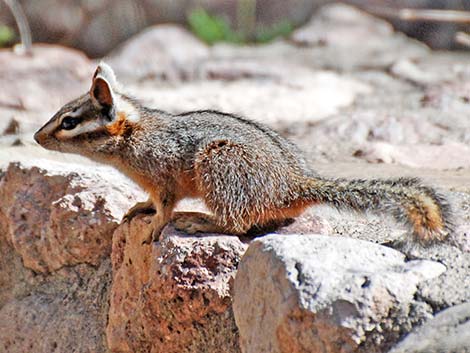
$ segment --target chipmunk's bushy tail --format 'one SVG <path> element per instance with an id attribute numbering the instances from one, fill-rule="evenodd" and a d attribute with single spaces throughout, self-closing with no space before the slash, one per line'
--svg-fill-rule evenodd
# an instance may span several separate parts
<path id="1" fill-rule="evenodd" d="M 308 188 L 304 191 L 307 199 L 319 204 L 328 204 L 340 210 L 350 210 L 364 212 L 372 211 L 376 213 L 391 214 L 398 222 L 408 224 L 413 230 L 413 235 L 416 241 L 422 244 L 427 244 L 444 240 L 451 230 L 450 213 L 450 208 L 444 197 L 431 188 L 422 185 L 418 179 L 412 178 L 399 178 L 397 179 L 372 180 L 318 179 L 310 179 Z"/>

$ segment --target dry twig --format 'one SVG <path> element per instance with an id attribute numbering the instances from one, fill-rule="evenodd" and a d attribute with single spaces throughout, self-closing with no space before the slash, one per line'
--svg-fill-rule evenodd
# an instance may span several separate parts
<path id="1" fill-rule="evenodd" d="M 363 6 L 357 5 L 362 9 L 370 13 L 383 17 L 394 18 L 405 21 L 421 21 L 440 22 L 455 23 L 470 24 L 470 11 L 451 10 L 431 9 L 398 8 L 395 8 L 383 6 Z M 353 0 L 352 3 L 356 3 Z"/>

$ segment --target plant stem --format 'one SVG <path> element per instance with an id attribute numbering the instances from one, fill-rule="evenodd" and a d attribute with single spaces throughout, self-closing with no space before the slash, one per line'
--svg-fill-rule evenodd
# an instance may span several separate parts
<path id="1" fill-rule="evenodd" d="M 256 17 L 256 0 L 239 0 L 237 10 L 237 25 L 238 29 L 246 39 L 253 39 L 255 35 Z"/>
<path id="2" fill-rule="evenodd" d="M 21 52 L 28 55 L 32 53 L 32 40 L 30 28 L 28 23 L 27 18 L 20 4 L 15 0 L 3 0 L 9 8 L 13 15 L 17 25 L 19 31 L 21 43 Z"/>

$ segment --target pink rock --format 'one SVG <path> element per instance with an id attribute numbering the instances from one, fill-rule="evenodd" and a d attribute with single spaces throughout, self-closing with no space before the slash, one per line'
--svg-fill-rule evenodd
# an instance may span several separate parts
<path id="1" fill-rule="evenodd" d="M 48 45 L 34 45 L 32 56 L 23 56 L 6 49 L 0 50 L 0 74 L 2 85 L 0 93 L 0 106 L 21 110 L 33 110 L 51 113 L 70 100 L 84 93 L 89 86 L 89 77 L 93 74 L 94 65 L 85 55 L 78 51 L 58 46 Z"/>
<path id="2" fill-rule="evenodd" d="M 441 145 L 394 145 L 386 143 L 378 143 L 370 144 L 370 149 L 366 150 L 363 157 L 370 162 L 376 162 L 400 164 L 416 168 L 445 169 L 470 168 L 470 148 L 464 144 L 455 142 Z"/>
<path id="3" fill-rule="evenodd" d="M 108 63 L 112 65 L 118 76 L 133 80 L 159 79 L 164 80 L 177 81 L 193 75 L 192 73 L 196 68 L 199 62 L 209 56 L 209 48 L 181 26 L 169 25 L 158 25 L 147 29 L 127 41 L 118 49 L 109 56 Z"/>
<path id="4" fill-rule="evenodd" d="M 96 167 L 93 173 L 78 165 L 42 160 L 31 166 L 15 163 L 9 165 L 0 183 L 0 216 L 7 229 L 7 239 L 21 256 L 25 266 L 37 272 L 51 272 L 65 266 L 71 266 L 83 263 L 95 265 L 110 254 L 112 233 L 117 226 L 123 214 L 135 201 L 135 194 L 140 194 L 126 179 L 109 167 Z"/>
<path id="5" fill-rule="evenodd" d="M 0 352 L 35 352 L 39 353 L 60 352 L 89 352 L 104 353 L 108 351 L 105 342 L 105 330 L 108 308 L 108 292 L 111 280 L 111 262 L 109 258 L 112 234 L 123 214 L 135 201 L 135 196 L 140 192 L 115 171 L 107 167 L 93 167 L 34 158 L 23 154 L 21 163 L 10 163 L 0 174 Z"/>
<path id="6" fill-rule="evenodd" d="M 124 223 L 114 233 L 112 257 L 113 269 L 113 282 L 111 292 L 109 317 L 107 329 L 107 340 L 111 352 L 180 352 L 189 350 L 193 351 L 222 352 L 238 352 L 238 332 L 236 328 L 231 307 L 230 287 L 239 261 L 247 246 L 236 237 L 219 235 L 186 236 L 169 227 L 165 229 L 160 242 L 149 245 L 141 244 L 150 230 L 150 217 L 137 217 L 130 223 Z"/>

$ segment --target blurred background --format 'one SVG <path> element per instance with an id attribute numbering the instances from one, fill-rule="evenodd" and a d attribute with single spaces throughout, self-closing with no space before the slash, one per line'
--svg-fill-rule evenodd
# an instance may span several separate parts
<path id="1" fill-rule="evenodd" d="M 293 30 L 307 22 L 322 5 L 339 1 L 319 0 L 122 0 L 0 0 L 0 47 L 7 47 L 19 41 L 19 28 L 24 27 L 26 36 L 28 24 L 31 30 L 33 41 L 59 44 L 80 49 L 91 57 L 101 57 L 108 53 L 122 42 L 150 25 L 164 23 L 176 23 L 184 25 L 201 39 L 210 44 L 221 41 L 240 43 L 261 43 L 270 41 L 276 37 L 289 35 Z M 359 7 L 368 12 L 386 19 L 397 29 L 424 42 L 432 48 L 441 49 L 469 49 L 470 40 L 467 34 L 470 30 L 470 0 L 351 0 L 342 2 Z"/>

